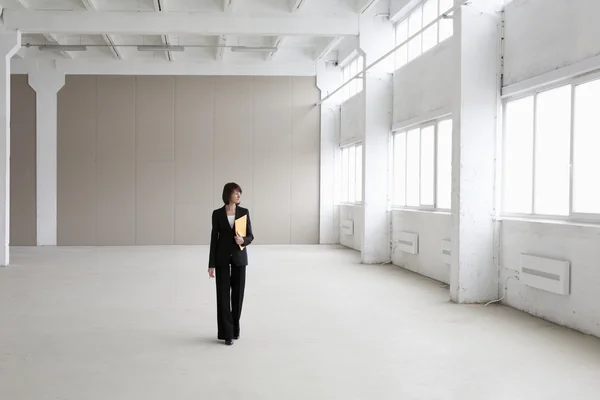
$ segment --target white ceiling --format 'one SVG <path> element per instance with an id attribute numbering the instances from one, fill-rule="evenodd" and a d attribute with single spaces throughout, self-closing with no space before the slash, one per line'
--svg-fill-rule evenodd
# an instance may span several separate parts
<path id="1" fill-rule="evenodd" d="M 343 38 L 358 35 L 358 12 L 372 0 L 0 0 L 5 29 L 17 29 L 22 32 L 22 48 L 16 56 L 24 60 L 50 59 L 77 62 L 117 61 L 139 65 L 148 61 L 171 63 L 204 63 L 230 65 L 253 63 L 302 63 L 313 62 L 322 57 L 335 58 L 335 48 Z M 41 51 L 39 44 L 86 45 L 87 51 Z M 166 45 L 185 46 L 184 51 L 139 51 L 137 45 Z M 277 47 L 277 52 L 231 52 L 231 46 Z"/>

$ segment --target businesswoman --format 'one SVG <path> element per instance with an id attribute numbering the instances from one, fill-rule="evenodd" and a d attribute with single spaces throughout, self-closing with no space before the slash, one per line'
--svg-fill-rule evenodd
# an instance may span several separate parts
<path id="1" fill-rule="evenodd" d="M 238 339 L 240 334 L 240 321 L 245 287 L 246 267 L 248 263 L 247 251 L 246 247 L 252 242 L 254 238 L 248 209 L 241 207 L 240 202 L 242 191 L 238 184 L 230 182 L 223 187 L 222 198 L 225 205 L 221 208 L 214 210 L 212 214 L 212 225 L 208 271 L 210 278 L 216 277 L 217 311 L 218 339 L 225 340 L 227 345 L 233 345 L 233 339 Z M 243 232 L 244 226 L 246 231 L 244 237 Z M 245 226 L 239 225 L 245 221 Z"/>

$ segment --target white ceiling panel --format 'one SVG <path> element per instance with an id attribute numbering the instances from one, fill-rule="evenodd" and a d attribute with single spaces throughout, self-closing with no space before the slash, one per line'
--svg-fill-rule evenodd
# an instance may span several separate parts
<path id="1" fill-rule="evenodd" d="M 18 29 L 24 32 L 22 40 L 24 46 L 17 55 L 25 60 L 54 58 L 61 61 L 61 65 L 84 65 L 86 60 L 125 63 L 134 69 L 146 62 L 153 63 L 183 64 L 180 70 L 193 69 L 192 65 L 201 65 L 211 72 L 220 63 L 226 70 L 241 71 L 245 65 L 254 73 L 261 64 L 271 75 L 278 65 L 295 70 L 290 66 L 302 64 L 303 74 L 309 64 L 333 42 L 338 43 L 335 38 L 352 37 L 358 33 L 358 18 L 355 0 L 0 0 L 0 6 L 5 8 L 4 16 L 6 29 Z M 58 51 L 40 51 L 38 47 L 45 44 L 74 45 L 87 45 L 87 51 L 73 51 L 63 47 Z M 138 51 L 137 45 L 166 45 L 183 46 L 185 51 Z M 232 52 L 232 46 L 250 47 L 260 51 L 246 52 Z M 264 51 L 274 46 L 279 49 L 275 52 Z M 162 12 L 156 13 L 159 2 Z M 27 42 L 34 46 L 26 47 Z"/>
<path id="2" fill-rule="evenodd" d="M 19 0 L 11 3 L 20 3 L 23 7 L 34 10 L 39 11 L 72 11 L 76 10 L 80 11 L 85 9 L 83 3 L 79 0 Z M 7 8 L 9 7 L 7 4 Z"/>

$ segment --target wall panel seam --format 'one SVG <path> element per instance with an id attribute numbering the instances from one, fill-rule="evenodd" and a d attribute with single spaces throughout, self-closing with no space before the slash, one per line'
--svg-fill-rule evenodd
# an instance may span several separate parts
<path id="1" fill-rule="evenodd" d="M 134 205 L 133 216 L 134 222 L 133 237 L 133 241 L 134 245 L 138 245 L 137 230 L 138 223 L 137 218 L 137 209 L 138 205 L 137 201 L 138 195 L 138 184 L 137 167 L 138 149 L 137 151 L 138 143 L 138 106 L 137 102 L 138 82 L 138 76 L 134 77 L 133 86 L 134 91 L 133 95 L 134 107 L 133 105 L 134 119 L 134 132 L 133 167 L 134 171 L 133 178 L 134 191 L 133 189 L 134 197 L 133 201 Z"/>

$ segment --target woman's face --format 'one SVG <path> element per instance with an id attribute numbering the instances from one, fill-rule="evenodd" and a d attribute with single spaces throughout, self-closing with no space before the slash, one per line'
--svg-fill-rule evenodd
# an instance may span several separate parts
<path id="1" fill-rule="evenodd" d="M 238 190 L 234 190 L 231 195 L 230 200 L 231 203 L 236 204 L 236 205 L 240 203 L 241 199 L 241 194 Z"/>

